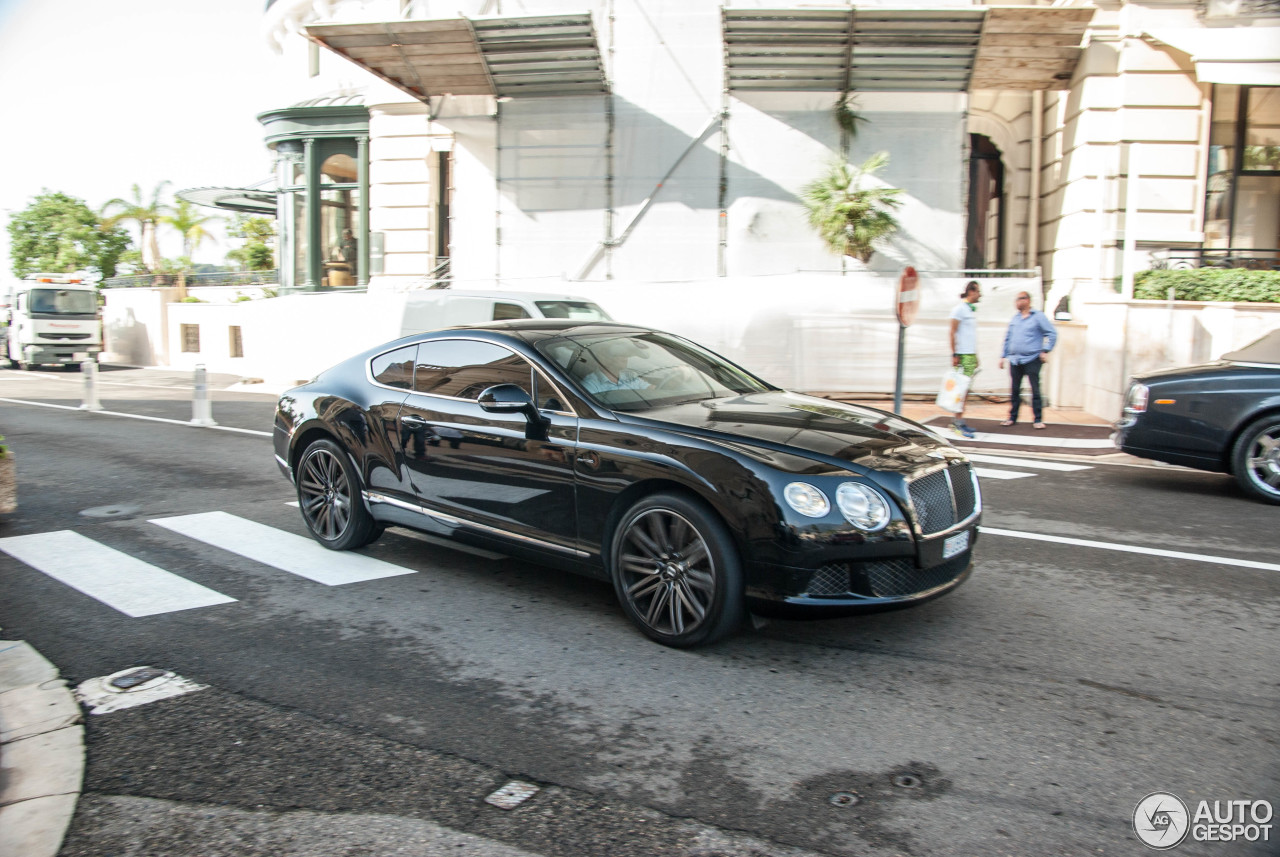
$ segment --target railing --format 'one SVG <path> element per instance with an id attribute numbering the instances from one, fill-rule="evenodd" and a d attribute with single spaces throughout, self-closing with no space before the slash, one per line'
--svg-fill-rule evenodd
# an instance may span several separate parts
<path id="1" fill-rule="evenodd" d="M 218 272 L 187 274 L 185 278 L 185 285 L 189 287 L 202 286 L 229 286 L 274 285 L 279 282 L 279 273 L 276 268 L 262 271 Z M 103 288 L 172 287 L 179 285 L 179 274 L 146 274 L 134 276 L 107 278 L 101 284 Z"/>
<path id="2" fill-rule="evenodd" d="M 1264 270 L 1280 270 L 1280 249 L 1270 248 L 1250 248 L 1208 249 L 1202 248 L 1156 251 L 1151 252 L 1151 270 L 1187 270 L 1205 268 Z"/>

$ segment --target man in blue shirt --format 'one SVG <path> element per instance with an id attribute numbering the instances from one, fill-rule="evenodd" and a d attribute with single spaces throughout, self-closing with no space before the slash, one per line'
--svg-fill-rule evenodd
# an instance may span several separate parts
<path id="1" fill-rule="evenodd" d="M 1009 359 L 1011 376 L 1010 417 L 1001 424 L 1009 427 L 1016 423 L 1020 409 L 1022 380 L 1024 376 L 1029 379 L 1032 396 L 1031 402 L 1035 429 L 1045 429 L 1040 388 L 1040 372 L 1048 354 L 1056 344 L 1057 334 L 1053 325 L 1043 313 L 1032 308 L 1030 293 L 1023 291 L 1018 294 L 1015 300 L 1017 311 L 1010 322 L 1005 336 L 999 368 L 1004 368 L 1005 360 Z"/>

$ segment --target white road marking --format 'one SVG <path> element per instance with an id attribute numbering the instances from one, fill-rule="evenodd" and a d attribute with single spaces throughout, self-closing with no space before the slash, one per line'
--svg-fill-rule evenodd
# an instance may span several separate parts
<path id="1" fill-rule="evenodd" d="M 0 539 L 0 550 L 43 573 L 131 617 L 139 617 L 234 602 L 234 599 L 68 530 Z"/>
<path id="2" fill-rule="evenodd" d="M 76 687 L 74 696 L 89 709 L 90 715 L 100 715 L 206 689 L 208 685 L 202 685 L 168 671 L 159 676 L 134 687 L 122 689 L 112 683 L 118 678 L 145 668 L 129 668 L 111 675 L 87 680 Z"/>
<path id="3" fill-rule="evenodd" d="M 979 530 L 984 534 L 1049 542 L 1145 555 L 1259 569 L 1273 571 L 1280 571 L 1280 564 L 1269 563 L 1225 557 L 1167 550 L 1148 547 L 1096 541 L 994 528 L 982 526 Z"/>
<path id="4" fill-rule="evenodd" d="M 1004 457 L 973 453 L 966 456 L 970 461 L 979 463 L 1031 468 L 1034 469 L 1066 472 L 1091 469 L 1089 465 L 1070 464 L 1052 461 L 1045 461 Z"/>
<path id="5" fill-rule="evenodd" d="M 1048 436 L 1011 435 L 983 432 L 977 432 L 974 438 L 965 438 L 943 433 L 944 437 L 953 444 L 961 444 L 975 442 L 995 444 L 1087 449 L 1099 449 L 1106 448 L 1115 449 L 1114 444 L 1110 438 L 1067 438 Z"/>
<path id="6" fill-rule="evenodd" d="M 1024 478 L 1035 476 L 1037 474 L 1015 471 L 993 470 L 988 468 L 974 467 L 973 472 L 982 478 L 1005 480 Z"/>
<path id="7" fill-rule="evenodd" d="M 252 430 L 220 425 L 208 426 L 198 426 L 190 422 L 186 421 L 109 411 L 86 411 L 77 406 L 70 406 L 7 398 L 0 398 L 1 402 L 73 411 L 100 416 L 111 416 L 157 422 L 189 427 L 197 427 L 265 437 L 272 437 L 272 433 L 256 430 Z"/>
<path id="8" fill-rule="evenodd" d="M 409 569 L 356 553 L 329 550 L 310 539 L 219 511 L 152 520 L 151 522 L 172 531 L 264 564 L 329 586 L 340 585 L 415 573 Z"/>

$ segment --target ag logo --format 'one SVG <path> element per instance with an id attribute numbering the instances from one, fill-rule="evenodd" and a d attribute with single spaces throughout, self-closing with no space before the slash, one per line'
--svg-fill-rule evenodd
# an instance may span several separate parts
<path id="1" fill-rule="evenodd" d="M 1149 847 L 1158 850 L 1166 850 L 1178 846 L 1188 835 L 1190 818 L 1186 805 L 1175 795 L 1163 792 L 1155 792 L 1143 798 L 1135 808 L 1133 816 L 1133 827 L 1140 840 Z"/>

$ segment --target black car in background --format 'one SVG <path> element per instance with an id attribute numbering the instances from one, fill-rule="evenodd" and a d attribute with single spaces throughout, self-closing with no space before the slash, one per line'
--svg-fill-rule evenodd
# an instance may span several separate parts
<path id="1" fill-rule="evenodd" d="M 316 540 L 332 549 L 358 549 L 391 525 L 405 526 L 611 580 L 626 614 L 646 635 L 669 646 L 708 643 L 736 629 L 747 613 L 832 616 L 915 604 L 948 592 L 969 576 L 981 509 L 977 480 L 965 456 L 921 426 L 888 413 L 785 392 L 685 339 L 641 327 L 544 319 L 502 322 L 408 336 L 353 357 L 281 396 L 273 433 L 278 464 L 296 486 L 303 518 Z"/>
<path id="2" fill-rule="evenodd" d="M 1117 426 L 1116 444 L 1124 453 L 1210 471 L 1231 473 L 1249 496 L 1268 503 L 1280 504 L 1280 329 L 1213 363 L 1150 373 L 1132 378 L 1125 400 L 1123 415 Z"/>

